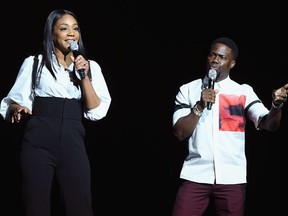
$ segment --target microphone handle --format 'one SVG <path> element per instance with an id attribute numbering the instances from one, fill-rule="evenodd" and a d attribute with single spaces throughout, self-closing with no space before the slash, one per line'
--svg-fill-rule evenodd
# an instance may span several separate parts
<path id="1" fill-rule="evenodd" d="M 78 71 L 81 79 L 82 81 L 85 77 L 85 71 L 86 70 L 82 69 Z"/>
<path id="2" fill-rule="evenodd" d="M 78 71 L 81 79 L 82 81 L 85 77 L 85 70 L 83 69 L 79 70 Z M 75 58 L 79 55 L 80 55 L 80 52 L 77 50 L 73 50 L 73 54 Z"/>
<path id="3" fill-rule="evenodd" d="M 214 89 L 214 87 L 215 81 L 211 79 L 209 81 L 209 86 L 207 87 Z M 210 110 L 212 109 L 212 104 L 213 103 L 209 102 L 207 104 L 207 109 Z"/>
<path id="4" fill-rule="evenodd" d="M 211 110 L 212 107 L 212 103 L 210 102 L 208 102 L 207 107 L 208 110 Z"/>

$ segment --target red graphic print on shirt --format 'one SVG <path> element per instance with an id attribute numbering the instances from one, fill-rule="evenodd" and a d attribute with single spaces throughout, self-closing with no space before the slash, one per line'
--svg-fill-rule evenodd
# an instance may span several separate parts
<path id="1" fill-rule="evenodd" d="M 245 128 L 245 121 L 244 110 L 246 98 L 245 96 L 230 95 L 220 94 L 219 97 L 219 122 L 219 131 L 223 131 L 244 132 Z"/>

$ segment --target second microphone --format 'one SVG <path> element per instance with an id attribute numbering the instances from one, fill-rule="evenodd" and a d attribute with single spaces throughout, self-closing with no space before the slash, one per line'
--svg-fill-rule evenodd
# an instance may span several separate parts
<path id="1" fill-rule="evenodd" d="M 214 89 L 214 85 L 217 77 L 218 75 L 217 71 L 216 70 L 211 68 L 208 73 L 209 82 L 208 83 L 208 88 Z M 208 110 L 211 110 L 212 106 L 212 103 L 210 102 L 208 102 L 207 107 Z"/>

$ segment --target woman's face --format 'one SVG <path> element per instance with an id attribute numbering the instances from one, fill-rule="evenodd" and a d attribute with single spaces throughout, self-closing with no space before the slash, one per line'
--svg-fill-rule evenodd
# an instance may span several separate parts
<path id="1" fill-rule="evenodd" d="M 63 15 L 55 24 L 53 30 L 53 35 L 54 45 L 56 49 L 58 49 L 63 52 L 70 52 L 69 47 L 71 42 L 74 41 L 78 41 L 79 39 L 79 30 L 77 21 L 75 20 L 73 16 L 69 15 Z"/>

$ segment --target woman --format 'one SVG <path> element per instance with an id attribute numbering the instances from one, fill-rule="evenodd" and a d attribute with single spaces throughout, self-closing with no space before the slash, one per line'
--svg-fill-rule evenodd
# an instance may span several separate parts
<path id="1" fill-rule="evenodd" d="M 60 8 L 51 12 L 47 19 L 44 30 L 43 51 L 38 55 L 39 65 L 36 58 L 37 70 L 33 73 L 34 56 L 27 57 L 20 68 L 16 81 L 6 97 L 2 99 L 0 113 L 4 119 L 12 123 L 18 122 L 23 119 L 27 119 L 21 150 L 21 161 L 23 196 L 26 216 L 50 216 L 50 198 L 52 183 L 55 175 L 58 181 L 61 194 L 67 216 L 93 216 L 91 202 L 90 164 L 86 153 L 84 141 L 85 135 L 85 129 L 82 123 L 82 117 L 92 121 L 97 121 L 106 116 L 111 102 L 111 98 L 103 75 L 100 67 L 94 60 L 89 60 L 85 55 L 85 51 L 81 35 L 79 23 L 74 13 Z M 73 41 L 79 45 L 78 54 L 74 56 L 70 45 Z M 84 76 L 80 76 L 78 72 L 83 72 Z"/>

